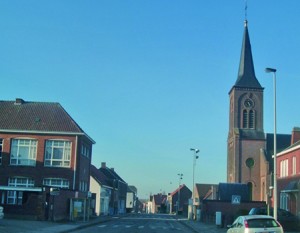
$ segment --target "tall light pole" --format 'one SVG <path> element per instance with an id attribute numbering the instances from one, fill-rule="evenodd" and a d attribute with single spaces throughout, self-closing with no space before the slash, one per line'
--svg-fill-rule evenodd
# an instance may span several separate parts
<path id="1" fill-rule="evenodd" d="M 178 173 L 179 179 L 179 186 L 178 193 L 177 208 L 177 216 L 179 214 L 180 202 L 180 194 L 181 182 L 183 175 L 182 173 Z"/>
<path id="2" fill-rule="evenodd" d="M 193 189 L 192 194 L 192 213 L 191 218 L 194 219 L 195 209 L 194 210 L 195 205 L 194 207 L 195 201 L 195 192 L 194 188 L 195 184 L 194 179 L 195 173 L 196 159 L 200 158 L 199 157 L 198 155 L 197 157 L 197 152 L 198 154 L 200 150 L 199 149 L 191 148 L 190 150 L 194 152 L 193 155 L 193 186 L 192 191 Z"/>
<path id="3" fill-rule="evenodd" d="M 273 77 L 274 93 L 274 156 L 274 163 L 273 168 L 274 166 L 273 183 L 273 209 L 274 217 L 277 221 L 277 163 L 276 159 L 277 155 L 277 145 L 276 134 L 277 136 L 276 129 L 276 89 L 276 69 L 272 68 L 267 68 L 266 67 L 265 72 L 269 73 L 273 73 Z"/>

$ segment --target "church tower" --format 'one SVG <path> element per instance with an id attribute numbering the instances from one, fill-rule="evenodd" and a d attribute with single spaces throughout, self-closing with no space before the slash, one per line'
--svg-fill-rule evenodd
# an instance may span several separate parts
<path id="1" fill-rule="evenodd" d="M 251 200 L 261 200 L 261 165 L 262 167 L 260 150 L 265 148 L 265 136 L 263 126 L 263 91 L 264 89 L 260 84 L 255 75 L 255 73 L 249 36 L 248 29 L 248 22 L 245 20 L 244 30 L 241 53 L 238 75 L 237 80 L 229 92 L 230 103 L 229 110 L 229 129 L 227 145 L 227 182 L 232 183 L 243 183 L 248 185 Z"/>

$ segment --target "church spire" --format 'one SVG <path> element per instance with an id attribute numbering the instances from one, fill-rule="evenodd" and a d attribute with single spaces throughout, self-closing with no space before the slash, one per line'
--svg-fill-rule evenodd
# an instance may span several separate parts
<path id="1" fill-rule="evenodd" d="M 239 87 L 258 88 L 262 88 L 260 84 L 256 78 L 255 74 L 253 61 L 251 47 L 248 30 L 248 22 L 249 21 L 245 20 L 244 31 L 242 47 L 240 61 L 238 76 L 237 81 L 236 79 L 235 87 Z"/>

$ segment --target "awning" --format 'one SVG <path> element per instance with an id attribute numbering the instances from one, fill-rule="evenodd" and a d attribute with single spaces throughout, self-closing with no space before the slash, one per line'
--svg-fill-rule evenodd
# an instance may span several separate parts
<path id="1" fill-rule="evenodd" d="M 0 190 L 13 191 L 24 191 L 37 192 L 41 192 L 44 190 L 40 187 L 22 187 L 6 186 L 0 186 Z"/>
<path id="2" fill-rule="evenodd" d="M 298 181 L 290 181 L 286 187 L 282 190 L 280 191 L 285 193 L 292 192 L 299 192 L 298 185 Z"/>

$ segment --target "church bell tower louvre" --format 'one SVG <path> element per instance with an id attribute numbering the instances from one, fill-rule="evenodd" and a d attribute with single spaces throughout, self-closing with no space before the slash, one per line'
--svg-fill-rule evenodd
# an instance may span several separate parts
<path id="1" fill-rule="evenodd" d="M 265 185 L 262 179 L 263 176 L 262 171 L 267 171 L 264 169 L 264 163 L 261 154 L 261 149 L 265 149 L 265 136 L 263 126 L 263 93 L 264 89 L 260 84 L 255 75 L 252 53 L 248 29 L 248 22 L 245 20 L 241 54 L 237 80 L 229 92 L 229 130 L 227 144 L 227 182 L 232 183 L 243 183 L 248 185 L 250 199 L 258 201 L 264 199 L 264 191 L 262 186 Z"/>

